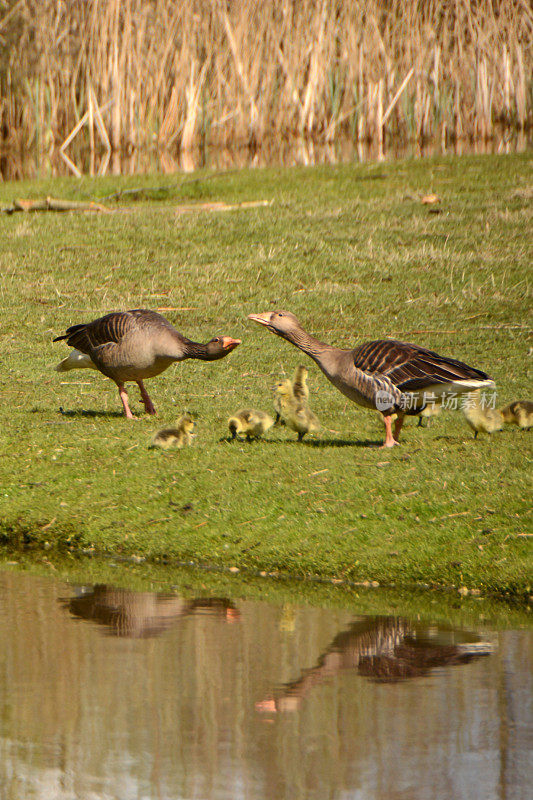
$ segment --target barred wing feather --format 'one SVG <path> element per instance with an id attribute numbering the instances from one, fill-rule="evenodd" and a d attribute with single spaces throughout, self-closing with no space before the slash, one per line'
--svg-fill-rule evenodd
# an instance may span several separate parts
<path id="1" fill-rule="evenodd" d="M 90 354 L 103 345 L 120 343 L 126 333 L 134 329 L 137 324 L 135 317 L 129 312 L 113 312 L 89 323 L 75 325 L 68 328 L 65 335 L 58 337 L 54 340 L 66 339 L 68 345 L 84 353 Z"/>
<path id="2" fill-rule="evenodd" d="M 487 374 L 455 359 L 445 357 L 419 346 L 394 340 L 382 340 L 363 344 L 353 350 L 354 365 L 365 372 L 374 373 L 379 372 L 403 392 L 410 392 L 427 389 L 430 385 L 454 385 L 460 390 L 467 391 L 471 388 L 479 388 L 481 384 L 489 386 L 494 384 Z"/>

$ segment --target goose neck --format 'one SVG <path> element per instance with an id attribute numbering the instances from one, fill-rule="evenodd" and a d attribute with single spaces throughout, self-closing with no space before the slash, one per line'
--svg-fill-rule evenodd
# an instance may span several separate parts
<path id="1" fill-rule="evenodd" d="M 296 331 L 292 331 L 286 338 L 294 345 L 318 363 L 326 354 L 334 349 L 329 345 L 317 339 L 302 329 Z"/>
<path id="2" fill-rule="evenodd" d="M 207 344 L 198 343 L 191 340 L 187 340 L 185 347 L 185 358 L 190 358 L 204 360 L 209 360 L 209 355 L 207 347 Z"/>

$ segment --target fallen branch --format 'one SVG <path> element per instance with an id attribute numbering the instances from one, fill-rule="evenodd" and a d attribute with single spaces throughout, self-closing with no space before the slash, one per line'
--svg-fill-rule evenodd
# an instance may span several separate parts
<path id="1" fill-rule="evenodd" d="M 62 212 L 67 211 L 93 211 L 110 213 L 110 209 L 100 203 L 92 201 L 77 201 L 65 200 L 48 197 L 36 200 L 14 199 L 12 206 L 4 207 L 0 211 L 10 214 L 19 211 L 25 212 L 48 211 Z M 232 204 L 216 201 L 212 202 L 188 204 L 177 206 L 175 210 L 177 214 L 188 213 L 198 211 L 229 211 L 270 206 L 273 200 L 260 200 L 258 201 L 248 201 Z"/>
<path id="2" fill-rule="evenodd" d="M 15 199 L 12 205 L 1 209 L 6 213 L 11 214 L 18 211 L 26 212 L 45 211 L 52 211 L 61 212 L 74 210 L 75 211 L 96 211 L 109 213 L 109 209 L 99 203 L 90 201 L 89 202 L 64 200 L 47 197 L 45 199 L 35 200 Z"/>
<path id="3" fill-rule="evenodd" d="M 259 201 L 251 201 L 234 204 L 225 204 L 227 203 L 217 201 L 213 202 L 189 204 L 176 207 L 176 213 L 180 214 L 197 211 L 229 211 L 246 209 L 250 208 L 263 207 L 271 205 L 272 201 L 266 200 L 261 200 Z"/>

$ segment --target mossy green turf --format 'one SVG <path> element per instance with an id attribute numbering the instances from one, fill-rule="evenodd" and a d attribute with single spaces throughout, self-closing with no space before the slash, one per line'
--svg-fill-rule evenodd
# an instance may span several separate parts
<path id="1" fill-rule="evenodd" d="M 382 451 L 370 445 L 383 441 L 383 427 L 377 416 L 346 401 L 302 353 L 247 320 L 247 314 L 281 307 L 297 314 L 306 328 L 325 341 L 347 348 L 368 339 L 391 337 L 418 343 L 487 371 L 498 382 L 498 404 L 531 397 L 528 295 L 532 248 L 533 169 L 530 154 L 435 159 L 367 165 L 262 170 L 213 175 L 67 179 L 0 185 L 0 205 L 8 206 L 15 197 L 101 198 L 119 189 L 158 187 L 156 191 L 108 202 L 114 213 L 0 214 L 1 390 L 0 532 L 4 541 L 181 560 L 300 575 L 316 575 L 384 583 L 453 585 L 524 597 L 531 591 L 530 524 L 532 434 L 512 428 L 475 441 L 460 412 L 444 412 L 428 430 L 407 422 L 400 447 Z M 147 384 L 159 416 L 142 415 L 136 386 L 131 385 L 130 400 L 141 421 L 129 422 L 123 416 L 115 384 L 90 370 L 56 373 L 52 367 L 69 352 L 63 343 L 51 343 L 67 326 L 119 308 L 158 307 L 185 335 L 204 342 L 217 333 L 241 337 L 243 344 L 220 363 L 183 362 Z M 323 425 L 322 432 L 298 445 L 294 432 L 275 428 L 262 442 L 229 442 L 226 418 L 239 407 L 252 406 L 272 412 L 272 384 L 300 363 L 309 366 L 310 403 Z M 197 415 L 197 437 L 192 448 L 163 452 L 147 449 L 152 433 L 187 410 Z M 179 204 L 271 200 L 269 207 L 177 213 Z M 429 191 L 442 198 L 436 215 L 419 201 Z"/>

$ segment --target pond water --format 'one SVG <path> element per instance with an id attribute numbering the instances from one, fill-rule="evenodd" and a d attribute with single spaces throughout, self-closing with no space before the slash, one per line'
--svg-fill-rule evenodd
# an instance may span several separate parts
<path id="1" fill-rule="evenodd" d="M 429 140 L 423 143 L 392 139 L 386 143 L 385 149 L 380 151 L 375 143 L 353 141 L 352 137 L 341 137 L 327 143 L 297 138 L 286 140 L 273 139 L 264 141 L 261 146 L 252 148 L 240 145 L 181 151 L 173 151 L 156 149 L 127 152 L 92 151 L 85 145 L 74 146 L 64 153 L 56 148 L 47 153 L 32 149 L 0 149 L 0 181 L 54 177 L 63 175 L 132 175 L 188 173 L 199 169 L 230 170 L 246 168 L 306 166 L 325 164 L 360 163 L 402 158 L 420 158 L 443 155 L 482 154 L 524 152 L 533 146 L 532 133 L 512 132 L 503 129 L 491 140 L 444 142 L 437 140 Z"/>
<path id="2" fill-rule="evenodd" d="M 0 800 L 121 800 L 168 799 L 291 800 L 360 799 L 407 800 L 448 798 L 525 799 L 531 787 L 531 657 L 533 638 L 530 630 L 470 631 L 404 617 L 359 615 L 356 609 L 328 609 L 295 603 L 280 605 L 217 596 L 185 598 L 176 593 L 133 592 L 104 585 L 74 585 L 21 573 L 0 570 Z"/>

